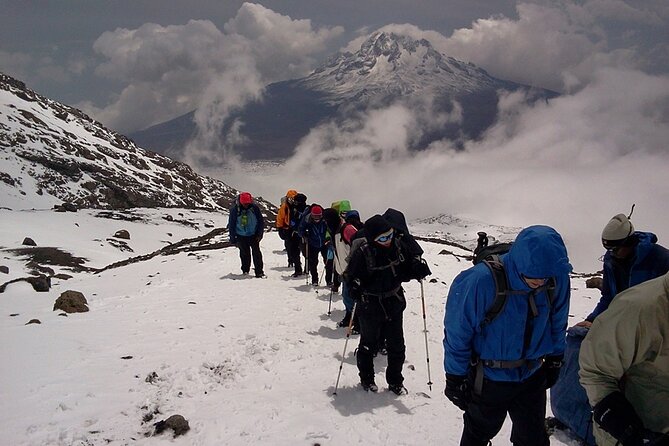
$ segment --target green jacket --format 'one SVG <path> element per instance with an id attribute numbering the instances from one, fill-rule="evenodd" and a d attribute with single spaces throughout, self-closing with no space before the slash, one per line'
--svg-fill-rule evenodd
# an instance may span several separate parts
<path id="1" fill-rule="evenodd" d="M 669 432 L 669 273 L 635 286 L 617 295 L 607 310 L 596 319 L 582 344 L 579 358 L 580 368 L 580 381 L 587 393 L 591 406 L 595 405 L 612 392 L 622 391 L 643 422 L 646 428 L 656 432 Z M 597 444 L 601 446 L 615 445 L 616 441 L 595 424 L 594 431 Z"/>

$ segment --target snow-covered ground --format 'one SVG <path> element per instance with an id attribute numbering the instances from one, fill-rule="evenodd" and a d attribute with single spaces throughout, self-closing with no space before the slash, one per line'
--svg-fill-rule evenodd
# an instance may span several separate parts
<path id="1" fill-rule="evenodd" d="M 376 359 L 378 395 L 360 390 L 353 353 L 358 340 L 354 334 L 348 344 L 337 395 L 332 395 L 345 343 L 345 330 L 335 326 L 344 314 L 340 295 L 332 295 L 332 312 L 329 316 L 330 292 L 324 287 L 312 289 L 303 278 L 291 279 L 281 239 L 272 231 L 262 241 L 267 279 L 241 278 L 237 250 L 228 248 L 163 256 L 99 273 L 74 273 L 54 266 L 54 270 L 74 276 L 68 280 L 53 279 L 51 291 L 36 293 L 27 282 L 11 283 L 0 297 L 0 443 L 8 445 L 161 445 L 317 445 L 458 445 L 462 426 L 462 413 L 443 396 L 443 311 L 449 283 L 470 263 L 451 254 L 439 254 L 444 248 L 461 255 L 467 252 L 440 244 L 422 243 L 433 274 L 424 286 L 432 389 L 427 388 L 428 376 L 419 283 L 406 284 L 408 303 L 404 322 L 407 352 L 404 374 L 408 394 L 399 397 L 384 389 L 385 356 Z M 0 274 L 0 283 L 27 275 L 25 263 L 6 250 L 20 248 L 24 237 L 32 237 L 39 246 L 58 247 L 86 260 L 86 267 L 98 268 L 129 257 L 154 251 L 170 242 L 205 234 L 213 227 L 225 226 L 226 214 L 172 209 L 133 211 L 144 220 L 132 222 L 94 216 L 100 211 L 69 212 L 0 210 L 0 265 L 9 266 L 10 274 Z M 571 323 L 579 322 L 596 304 L 598 290 L 586 289 L 583 278 L 573 278 Z M 65 290 L 78 290 L 86 296 L 90 311 L 63 316 L 52 310 L 54 301 Z M 174 439 L 169 432 L 152 437 L 153 423 L 175 414 L 184 415 L 192 430 Z M 106 240 L 121 228 L 130 231 L 129 245 L 135 252 L 121 251 Z M 510 424 L 508 420 L 494 445 L 509 444 Z M 561 433 L 550 438 L 553 445 L 576 444 Z M 447 228 L 427 228 L 423 221 L 420 230 L 431 233 L 453 231 Z M 167 215 L 196 224 L 186 224 L 164 219 Z M 32 319 L 39 319 L 41 324 L 25 324 Z"/>

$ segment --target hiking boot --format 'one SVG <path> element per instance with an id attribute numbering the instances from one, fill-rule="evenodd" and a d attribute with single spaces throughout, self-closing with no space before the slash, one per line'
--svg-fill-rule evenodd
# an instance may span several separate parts
<path id="1" fill-rule="evenodd" d="M 255 277 L 258 278 L 264 278 L 266 277 L 264 273 L 262 272 L 258 272 L 260 273 L 255 273 Z"/>
<path id="2" fill-rule="evenodd" d="M 344 317 L 338 324 L 339 327 L 346 327 L 349 325 L 351 317 L 351 312 L 347 311 Z"/>
<path id="3" fill-rule="evenodd" d="M 246 276 L 247 275 L 249 274 L 249 271 L 242 271 L 242 275 Z"/>
<path id="4" fill-rule="evenodd" d="M 374 392 L 378 392 L 378 387 L 376 384 L 373 379 L 371 381 L 363 380 L 361 380 L 361 385 L 363 389 L 363 390 L 368 391 Z"/>
<path id="5" fill-rule="evenodd" d="M 311 285 L 315 287 L 318 286 L 318 280 L 312 280 Z"/>
<path id="6" fill-rule="evenodd" d="M 338 285 L 334 285 L 331 287 L 331 291 L 334 293 L 338 293 L 339 291 L 339 287 Z"/>
<path id="7" fill-rule="evenodd" d="M 390 391 L 396 394 L 397 395 L 407 394 L 408 392 L 406 388 L 401 384 L 389 384 L 388 389 Z"/>

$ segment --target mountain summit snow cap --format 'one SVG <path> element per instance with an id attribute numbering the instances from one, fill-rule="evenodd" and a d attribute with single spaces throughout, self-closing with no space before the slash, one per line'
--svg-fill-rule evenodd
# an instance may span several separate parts
<path id="1" fill-rule="evenodd" d="M 628 217 L 621 213 L 614 216 L 611 219 L 604 228 L 602 232 L 602 240 L 604 245 L 611 244 L 611 242 L 616 243 L 621 243 L 634 232 L 634 228 Z"/>
<path id="2" fill-rule="evenodd" d="M 239 203 L 243 205 L 251 204 L 253 201 L 252 195 L 250 193 L 246 192 L 242 192 L 239 197 Z"/>

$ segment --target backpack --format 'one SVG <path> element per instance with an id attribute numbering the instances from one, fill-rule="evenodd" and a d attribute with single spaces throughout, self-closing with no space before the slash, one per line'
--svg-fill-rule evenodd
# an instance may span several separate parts
<path id="1" fill-rule="evenodd" d="M 489 245 L 486 232 L 479 232 L 478 244 L 474 252 L 473 264 L 483 263 L 487 266 L 493 277 L 495 285 L 495 298 L 493 302 L 487 310 L 480 326 L 488 325 L 501 313 L 505 306 L 507 300 L 507 296 L 511 294 L 527 294 L 526 292 L 510 290 L 504 266 L 500 256 L 506 253 L 510 250 L 512 243 L 500 243 Z M 545 289 L 547 293 L 550 310 L 552 310 L 552 305 L 554 298 L 555 282 L 554 278 L 550 278 L 544 285 L 535 291 L 541 291 Z M 530 302 L 534 317 L 538 314 L 534 302 L 533 297 Z"/>

